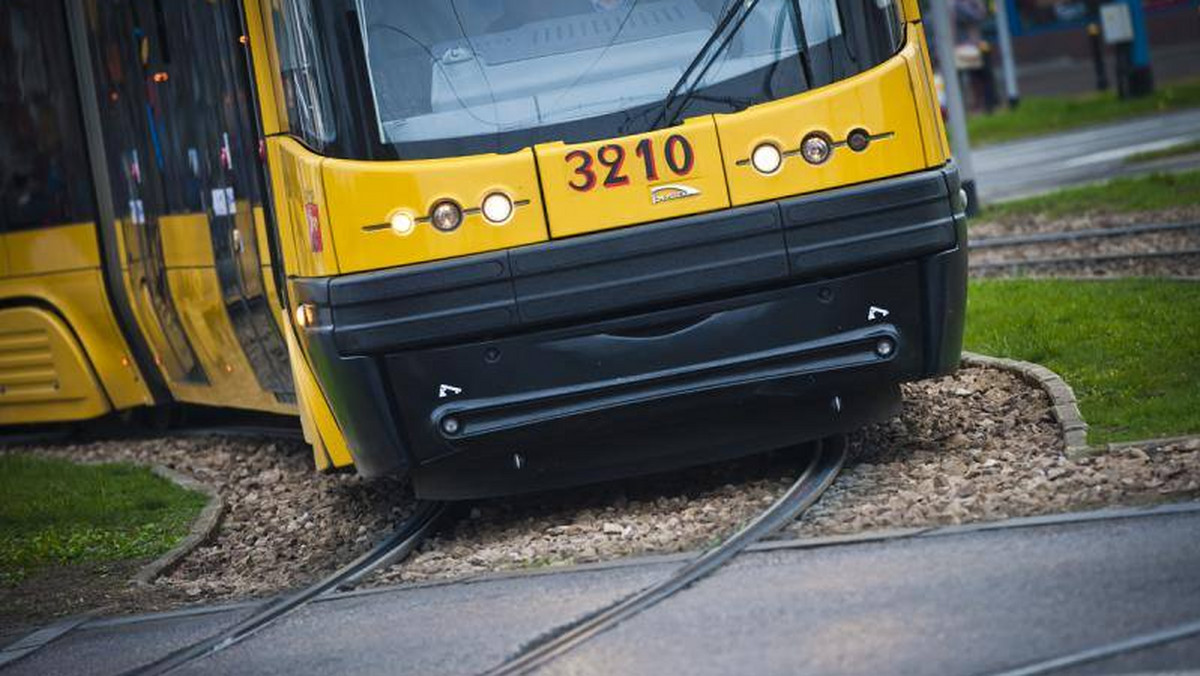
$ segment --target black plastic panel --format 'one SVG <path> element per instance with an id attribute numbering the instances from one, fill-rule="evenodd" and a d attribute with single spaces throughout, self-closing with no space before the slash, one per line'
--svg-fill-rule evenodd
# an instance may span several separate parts
<path id="1" fill-rule="evenodd" d="M 787 265 L 782 246 L 778 211 L 773 203 L 723 212 L 717 217 L 704 215 L 622 230 L 602 238 L 579 238 L 545 246 L 516 249 L 511 252 L 515 288 L 520 317 L 525 323 L 599 314 L 681 298 L 783 280 L 787 278 Z"/>
<path id="2" fill-rule="evenodd" d="M 335 341 L 342 354 L 373 354 L 493 336 L 524 329 L 647 310 L 874 267 L 954 248 L 957 239 L 945 170 L 936 170 L 792 199 L 660 222 L 504 251 L 396 269 L 337 277 L 322 289 L 323 279 L 298 282 L 300 296 L 331 308 Z"/>

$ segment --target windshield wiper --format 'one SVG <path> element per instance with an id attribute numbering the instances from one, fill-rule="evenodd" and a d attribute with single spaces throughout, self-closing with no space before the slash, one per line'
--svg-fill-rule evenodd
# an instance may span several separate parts
<path id="1" fill-rule="evenodd" d="M 792 0 L 791 4 L 793 9 L 794 19 L 795 38 L 796 42 L 802 69 L 805 77 L 805 88 L 812 88 L 813 82 L 811 65 L 808 50 L 808 46 L 800 0 Z"/>
<path id="2" fill-rule="evenodd" d="M 674 124 L 679 114 L 686 105 L 694 90 L 715 61 L 717 56 L 723 51 L 741 27 L 753 8 L 758 4 L 758 0 L 736 0 L 721 18 L 716 27 L 685 69 L 683 73 L 671 88 L 662 105 L 660 112 L 647 131 Z M 724 38 L 719 47 L 714 51 L 696 78 L 695 82 L 684 96 L 682 103 L 673 113 L 671 110 L 672 105 L 680 94 L 680 90 L 690 78 L 693 72 L 710 53 L 710 50 L 723 33 Z M 726 28 L 737 18 L 737 24 L 733 29 L 726 32 Z"/>

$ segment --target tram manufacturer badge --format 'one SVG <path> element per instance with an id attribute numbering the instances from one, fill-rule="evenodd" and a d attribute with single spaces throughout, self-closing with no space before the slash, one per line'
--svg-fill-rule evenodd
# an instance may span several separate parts
<path id="1" fill-rule="evenodd" d="M 657 187 L 651 190 L 650 194 L 652 204 L 659 204 L 665 202 L 688 198 L 699 195 L 701 191 L 690 186 L 678 184 L 672 184 Z"/>

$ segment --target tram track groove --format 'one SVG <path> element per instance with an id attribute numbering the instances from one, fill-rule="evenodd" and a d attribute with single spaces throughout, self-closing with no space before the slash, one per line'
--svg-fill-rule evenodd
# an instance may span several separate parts
<path id="1" fill-rule="evenodd" d="M 819 443 L 811 462 L 784 494 L 752 521 L 721 543 L 681 567 L 663 580 L 622 599 L 550 634 L 544 639 L 531 644 L 492 669 L 484 672 L 485 676 L 505 676 L 530 673 L 604 632 L 647 610 L 716 571 L 752 544 L 788 525 L 804 513 L 832 483 L 844 465 L 847 455 L 847 438 L 843 435 Z"/>
<path id="2" fill-rule="evenodd" d="M 969 249 L 994 248 L 1035 244 L 1070 242 L 1086 239 L 1112 238 L 1162 232 L 1169 232 L 1200 229 L 1200 222 L 1136 225 L 1121 227 L 1057 231 L 1018 235 L 989 237 L 969 241 Z"/>
<path id="3" fill-rule="evenodd" d="M 327 577 L 293 594 L 266 602 L 247 618 L 208 638 L 173 652 L 153 662 L 125 672 L 123 676 L 157 676 L 171 672 L 237 644 L 266 627 L 322 596 L 352 586 L 372 572 L 401 560 L 415 549 L 447 510 L 447 503 L 427 501 L 419 504 L 415 512 L 387 537 L 370 550 Z"/>
<path id="4" fill-rule="evenodd" d="M 1033 259 L 993 261 L 969 264 L 970 270 L 975 271 L 1006 269 L 1015 269 L 1025 267 L 1046 267 L 1101 264 L 1123 261 L 1153 260 L 1192 256 L 1200 256 L 1200 248 L 1192 248 L 1172 251 L 1132 252 L 1091 256 L 1053 257 Z"/>

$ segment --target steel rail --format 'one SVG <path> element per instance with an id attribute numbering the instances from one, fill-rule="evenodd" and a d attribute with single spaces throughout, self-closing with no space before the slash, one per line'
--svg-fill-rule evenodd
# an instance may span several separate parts
<path id="1" fill-rule="evenodd" d="M 1109 254 L 1094 256 L 1088 256 L 1018 260 L 994 261 L 970 264 L 968 269 L 972 271 L 1011 268 L 1046 266 L 1062 266 L 1113 262 L 1125 260 L 1146 260 L 1200 255 L 1200 248 L 1171 251 L 1133 252 L 1121 254 Z"/>
<path id="2" fill-rule="evenodd" d="M 1033 244 L 1075 241 L 1086 239 L 1128 236 L 1149 233 L 1200 229 L 1200 221 L 1186 223 L 1137 225 L 1123 227 L 1037 233 L 1026 235 L 1002 236 L 978 239 L 969 242 L 969 249 L 975 249 L 1017 246 Z"/>
<path id="3" fill-rule="evenodd" d="M 811 462 L 784 495 L 747 525 L 719 545 L 686 564 L 665 579 L 565 627 L 550 639 L 531 645 L 484 674 L 492 676 L 529 673 L 626 620 L 650 608 L 717 570 L 748 546 L 794 521 L 816 501 L 832 483 L 846 460 L 846 440 L 844 435 L 820 443 Z"/>
<path id="4" fill-rule="evenodd" d="M 1195 620 L 1154 632 L 1135 636 L 1063 656 L 1034 663 L 1013 669 L 998 672 L 993 676 L 1032 676 L 1059 671 L 1107 659 L 1115 658 L 1130 653 L 1200 635 L 1200 620 Z"/>
<path id="5" fill-rule="evenodd" d="M 296 593 L 266 603 L 249 617 L 211 637 L 171 653 L 153 662 L 126 672 L 126 676 L 158 676 L 214 654 L 244 640 L 260 630 L 325 594 L 353 584 L 375 570 L 400 560 L 414 549 L 431 529 L 446 509 L 446 502 L 423 502 L 409 519 L 400 524 L 393 533 L 373 548 L 331 575 Z"/>

